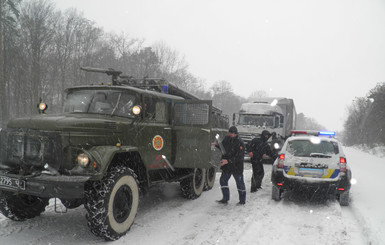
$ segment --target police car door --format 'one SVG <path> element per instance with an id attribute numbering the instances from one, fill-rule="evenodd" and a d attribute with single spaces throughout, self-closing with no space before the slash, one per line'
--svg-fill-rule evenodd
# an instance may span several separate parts
<path id="1" fill-rule="evenodd" d="M 173 137 L 175 153 L 174 166 L 181 168 L 206 168 L 210 167 L 211 149 L 210 137 L 211 133 L 211 125 L 210 118 L 212 107 L 212 101 L 205 101 L 185 100 L 183 101 L 178 101 L 174 102 L 173 119 Z"/>

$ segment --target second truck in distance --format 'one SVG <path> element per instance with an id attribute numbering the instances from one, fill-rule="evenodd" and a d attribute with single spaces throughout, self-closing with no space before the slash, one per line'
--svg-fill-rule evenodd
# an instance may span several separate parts
<path id="1" fill-rule="evenodd" d="M 246 103 L 242 104 L 239 113 L 233 115 L 233 124 L 237 126 L 240 136 L 246 144 L 251 141 L 255 137 L 260 137 L 261 132 L 264 130 L 268 130 L 273 136 L 271 140 L 271 147 L 277 152 L 282 146 L 284 142 L 290 135 L 291 130 L 296 129 L 296 119 L 297 115 L 293 99 L 278 97 L 268 97 L 266 98 L 261 98 L 253 102 Z"/>

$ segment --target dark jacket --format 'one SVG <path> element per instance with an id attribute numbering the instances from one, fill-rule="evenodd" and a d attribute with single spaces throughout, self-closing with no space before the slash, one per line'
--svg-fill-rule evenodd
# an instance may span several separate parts
<path id="1" fill-rule="evenodd" d="M 271 150 L 270 146 L 267 142 L 267 139 L 262 136 L 259 138 L 255 138 L 250 141 L 247 146 L 247 151 L 248 153 L 251 152 L 253 153 L 253 157 L 251 158 L 251 162 L 254 163 L 262 162 L 261 161 L 264 154 L 265 154 L 269 156 L 273 159 L 277 158 L 276 157 L 275 153 Z"/>
<path id="2" fill-rule="evenodd" d="M 226 152 L 226 154 L 222 155 L 222 159 L 224 159 L 228 160 L 228 164 L 225 165 L 221 167 L 222 171 L 234 174 L 242 174 L 244 169 L 244 154 L 245 146 L 242 140 L 237 136 L 235 137 L 225 136 L 225 137 L 222 142 L 222 144 Z"/>

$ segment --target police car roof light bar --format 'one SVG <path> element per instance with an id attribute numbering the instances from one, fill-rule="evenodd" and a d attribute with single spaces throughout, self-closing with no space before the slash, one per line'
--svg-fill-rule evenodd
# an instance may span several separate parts
<path id="1" fill-rule="evenodd" d="M 325 136 L 334 137 L 335 136 L 335 132 L 331 131 L 319 131 L 318 134 L 320 136 Z"/>
<path id="2" fill-rule="evenodd" d="M 334 136 L 330 133 L 332 132 L 325 131 L 309 130 L 291 130 L 291 135 L 293 136 L 300 135 L 304 135 L 321 136 L 325 135 L 328 136 L 332 136 L 330 135 Z M 325 132 L 330 134 L 320 134 L 320 132 Z"/>
<path id="3" fill-rule="evenodd" d="M 291 135 L 303 134 L 307 134 L 307 131 L 293 130 L 291 130 Z"/>

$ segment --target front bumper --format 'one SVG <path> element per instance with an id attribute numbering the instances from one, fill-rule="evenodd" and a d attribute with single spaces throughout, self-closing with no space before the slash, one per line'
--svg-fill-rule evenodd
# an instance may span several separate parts
<path id="1" fill-rule="evenodd" d="M 84 197 L 84 186 L 86 181 L 90 179 L 90 176 L 68 176 L 62 175 L 54 176 L 50 175 L 30 176 L 21 176 L 13 174 L 5 174 L 0 171 L 0 178 L 4 180 L 0 182 L 0 190 L 5 191 L 36 196 L 48 198 L 52 198 L 56 197 L 58 198 L 75 199 Z M 5 183 L 11 183 L 11 180 L 16 181 L 17 185 L 10 186 Z"/>

